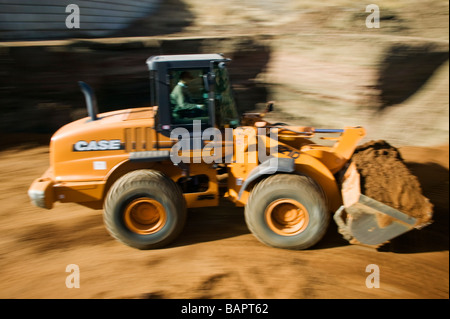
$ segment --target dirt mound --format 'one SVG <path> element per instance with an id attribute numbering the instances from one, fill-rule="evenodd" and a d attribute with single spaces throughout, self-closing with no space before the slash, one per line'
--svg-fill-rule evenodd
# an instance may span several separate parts
<path id="1" fill-rule="evenodd" d="M 361 176 L 361 192 L 367 196 L 379 201 L 417 219 L 416 225 L 421 225 L 430 221 L 432 216 L 433 206 L 428 199 L 423 195 L 420 183 L 416 176 L 412 174 L 405 164 L 403 159 L 400 154 L 399 150 L 383 140 L 371 141 L 360 146 L 356 150 L 352 159 L 355 163 L 358 171 Z M 391 223 L 392 218 L 388 216 L 379 214 L 378 219 L 380 226 L 386 226 Z"/>

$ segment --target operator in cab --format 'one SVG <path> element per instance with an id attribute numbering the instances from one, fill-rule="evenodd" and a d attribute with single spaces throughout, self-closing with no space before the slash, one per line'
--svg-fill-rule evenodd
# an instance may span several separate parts
<path id="1" fill-rule="evenodd" d="M 180 74 L 179 80 L 177 84 L 173 89 L 170 95 L 170 100 L 173 107 L 172 111 L 172 115 L 175 119 L 189 117 L 201 116 L 205 113 L 205 109 L 206 109 L 204 104 L 196 104 L 192 99 L 188 87 L 189 83 L 194 79 L 192 75 L 189 72 L 185 71 Z"/>

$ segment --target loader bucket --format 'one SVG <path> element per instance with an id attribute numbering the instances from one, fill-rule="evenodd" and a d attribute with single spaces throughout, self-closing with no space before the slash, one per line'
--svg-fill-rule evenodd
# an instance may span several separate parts
<path id="1" fill-rule="evenodd" d="M 350 242 L 376 246 L 380 245 L 394 238 L 415 228 L 420 228 L 421 226 L 416 225 L 417 219 L 412 217 L 378 201 L 366 196 L 361 193 L 360 182 L 360 176 L 353 162 L 345 173 L 341 189 L 343 204 L 334 214 L 334 219 L 339 228 L 339 232 Z M 383 223 L 383 217 L 389 217 L 389 223 Z"/>

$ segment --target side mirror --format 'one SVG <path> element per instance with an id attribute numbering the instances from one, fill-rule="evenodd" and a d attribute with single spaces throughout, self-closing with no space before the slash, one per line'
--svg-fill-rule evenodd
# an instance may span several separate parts
<path id="1" fill-rule="evenodd" d="M 205 90 L 209 92 L 211 87 L 214 83 L 215 79 L 215 74 L 211 72 L 207 73 L 209 74 L 204 74 L 203 77 L 204 86 Z"/>
<path id="2" fill-rule="evenodd" d="M 210 91 L 210 87 L 209 83 L 208 74 L 204 74 L 203 77 L 203 82 L 205 90 L 208 92 Z"/>
<path id="3" fill-rule="evenodd" d="M 226 67 L 226 63 L 225 62 L 222 62 L 218 63 L 219 70 L 220 69 L 225 69 Z"/>
<path id="4" fill-rule="evenodd" d="M 273 111 L 273 109 L 274 101 L 269 101 L 266 106 L 265 113 L 268 113 Z"/>

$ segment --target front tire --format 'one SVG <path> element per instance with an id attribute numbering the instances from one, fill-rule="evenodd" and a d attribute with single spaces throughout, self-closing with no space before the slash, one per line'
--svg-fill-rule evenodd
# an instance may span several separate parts
<path id="1" fill-rule="evenodd" d="M 269 246 L 288 249 L 307 249 L 320 241 L 325 234 L 329 224 L 330 217 L 323 192 L 314 180 L 306 176 L 286 174 L 277 174 L 264 179 L 253 188 L 245 208 L 245 218 L 248 227 L 258 240 Z"/>
<path id="2" fill-rule="evenodd" d="M 115 182 L 107 194 L 103 216 L 105 225 L 109 233 L 116 239 L 125 244 L 138 249 L 153 249 L 162 247 L 167 245 L 175 239 L 183 229 L 186 219 L 186 211 L 185 202 L 181 191 L 173 181 L 158 171 L 150 170 L 137 170 L 126 174 Z"/>

